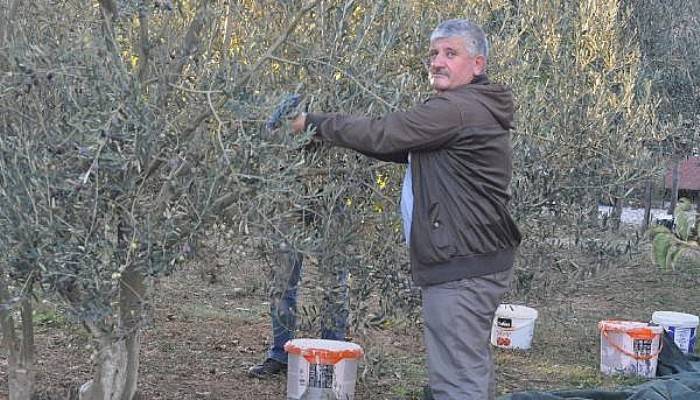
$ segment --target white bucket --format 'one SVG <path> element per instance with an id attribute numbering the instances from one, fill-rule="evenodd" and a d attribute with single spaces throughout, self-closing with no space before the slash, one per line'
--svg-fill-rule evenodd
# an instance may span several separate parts
<path id="1" fill-rule="evenodd" d="M 700 321 L 699 317 L 695 315 L 669 311 L 657 311 L 652 314 L 652 322 L 662 326 L 669 334 L 681 351 L 685 354 L 694 353 L 698 326 Z"/>
<path id="2" fill-rule="evenodd" d="M 295 339 L 287 342 L 284 347 L 288 354 L 287 389 L 287 400 L 353 400 L 354 396 L 358 362 L 364 353 L 359 345 L 342 341 L 319 339 Z"/>
<path id="3" fill-rule="evenodd" d="M 538 317 L 538 313 L 535 309 L 521 305 L 501 304 L 497 309 L 493 320 L 491 334 L 491 344 L 501 348 L 518 349 L 526 350 L 530 348 L 534 332 L 535 321 Z"/>
<path id="4" fill-rule="evenodd" d="M 655 378 L 659 354 L 663 343 L 661 337 L 664 329 L 660 326 L 650 325 L 644 322 L 607 320 L 599 322 L 598 326 L 601 332 L 601 373 L 608 375 L 620 374 L 627 375 L 635 375 L 647 378 Z"/>

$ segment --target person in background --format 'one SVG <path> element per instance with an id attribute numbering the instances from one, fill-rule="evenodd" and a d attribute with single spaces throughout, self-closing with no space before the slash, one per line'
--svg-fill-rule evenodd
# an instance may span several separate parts
<path id="1" fill-rule="evenodd" d="M 429 81 L 436 94 L 409 110 L 389 113 L 378 118 L 322 113 L 302 113 L 292 121 L 292 129 L 296 134 L 312 128 L 318 140 L 384 159 L 408 163 L 402 190 L 401 207 L 414 282 L 422 289 L 424 332 L 429 383 L 433 398 L 441 400 L 490 399 L 495 398 L 495 375 L 489 340 L 492 321 L 498 305 L 510 286 L 515 255 L 522 237 L 509 211 L 512 158 L 511 131 L 514 127 L 514 101 L 509 87 L 493 83 L 487 78 L 488 43 L 484 32 L 478 25 L 466 20 L 454 19 L 440 23 L 431 34 L 428 55 Z"/>
<path id="2" fill-rule="evenodd" d="M 304 257 L 302 253 L 294 249 L 284 237 L 277 237 L 274 241 L 277 247 L 273 252 L 270 292 L 270 314 L 272 326 L 272 342 L 263 361 L 248 370 L 248 376 L 256 378 L 265 379 L 286 372 L 288 356 L 284 349 L 285 343 L 293 338 L 297 327 L 297 307 L 298 291 L 302 274 Z M 333 244 L 322 241 L 318 252 L 321 274 L 325 281 L 323 285 L 324 289 L 320 319 L 320 335 L 322 339 L 337 340 L 345 340 L 348 321 L 348 289 L 347 285 L 348 269 L 345 264 L 346 258 L 338 255 Z M 332 210 L 335 228 L 343 227 L 344 209 L 341 204 Z M 306 212 L 301 217 L 302 223 L 315 224 L 314 217 Z M 281 232 L 289 232 L 289 226 L 282 226 Z"/>

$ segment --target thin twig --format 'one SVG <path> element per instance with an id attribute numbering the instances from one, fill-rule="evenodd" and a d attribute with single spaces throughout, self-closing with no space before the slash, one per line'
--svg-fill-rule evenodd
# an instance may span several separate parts
<path id="1" fill-rule="evenodd" d="M 321 0 L 316 0 L 298 11 L 296 15 L 293 17 L 292 21 L 288 26 L 284 33 L 278 37 L 274 44 L 270 47 L 264 55 L 258 59 L 245 76 L 237 83 L 236 87 L 237 89 L 246 85 L 262 64 L 269 59 L 288 38 L 295 29 L 304 15 L 319 4 Z"/>
<path id="2" fill-rule="evenodd" d="M 316 0 L 303 8 L 295 15 L 285 31 L 280 35 L 272 46 L 268 50 L 253 66 L 241 80 L 237 82 L 231 92 L 235 93 L 249 81 L 260 66 L 274 54 L 277 50 L 289 37 L 301 20 L 302 17 L 318 4 L 320 3 L 320 0 Z M 212 116 L 214 107 L 209 106 L 206 111 L 202 112 L 193 122 L 190 126 L 185 129 L 181 135 L 181 142 L 188 141 L 203 121 Z M 159 159 L 155 159 L 148 167 L 140 183 L 145 182 L 155 171 L 161 167 L 163 161 Z M 226 99 L 218 101 L 217 107 L 224 103 Z"/>
<path id="3" fill-rule="evenodd" d="M 219 94 L 224 93 L 224 91 L 218 90 L 199 90 L 195 89 L 187 88 L 181 85 L 177 85 L 172 83 L 168 85 L 172 87 L 186 92 L 198 94 Z"/>
<path id="4" fill-rule="evenodd" d="M 231 161 L 226 151 L 221 135 L 221 131 L 223 123 L 215 109 L 211 99 L 211 93 L 206 93 L 207 101 L 213 115 L 217 121 L 217 127 L 216 136 L 226 165 L 230 165 Z"/>
<path id="5" fill-rule="evenodd" d="M 376 99 L 387 107 L 392 111 L 397 109 L 397 106 L 393 105 L 389 103 L 372 91 L 365 86 L 358 80 L 353 76 L 344 70 L 337 66 L 330 63 L 315 59 L 309 59 L 305 59 L 305 61 L 319 64 L 327 66 L 332 68 L 339 72 L 348 78 L 352 81 L 365 92 Z"/>

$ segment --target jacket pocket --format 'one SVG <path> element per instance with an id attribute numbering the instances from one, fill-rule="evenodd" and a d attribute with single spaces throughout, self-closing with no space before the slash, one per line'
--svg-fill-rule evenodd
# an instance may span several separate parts
<path id="1" fill-rule="evenodd" d="M 432 221 L 431 224 L 431 235 L 430 233 L 431 240 L 436 247 L 440 249 L 448 247 L 450 244 L 450 240 L 449 235 L 445 226 L 441 221 Z"/>
<path id="2" fill-rule="evenodd" d="M 434 203 L 429 207 L 427 224 L 424 228 L 426 234 L 424 240 L 417 249 L 418 256 L 423 262 L 436 263 L 447 261 L 456 252 L 454 244 L 453 232 L 450 231 L 450 227 L 445 221 L 446 215 L 441 212 L 441 208 L 439 203 Z"/>

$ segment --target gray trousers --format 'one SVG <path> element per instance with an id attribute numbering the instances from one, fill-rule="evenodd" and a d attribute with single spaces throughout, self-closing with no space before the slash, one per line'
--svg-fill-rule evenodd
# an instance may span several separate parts
<path id="1" fill-rule="evenodd" d="M 491 354 L 490 335 L 492 323 L 496 310 L 504 294 L 508 291 L 513 272 L 512 268 L 506 271 L 488 275 L 424 287 L 422 289 L 423 305 L 424 337 L 427 353 L 428 376 L 434 399 L 439 400 L 483 400 L 495 398 L 495 372 Z"/>

